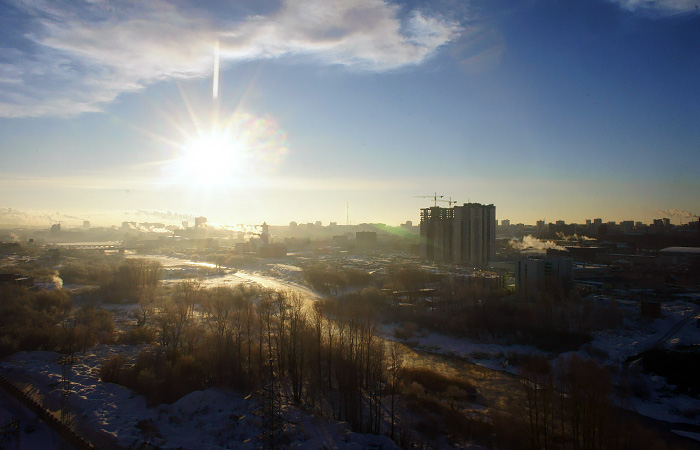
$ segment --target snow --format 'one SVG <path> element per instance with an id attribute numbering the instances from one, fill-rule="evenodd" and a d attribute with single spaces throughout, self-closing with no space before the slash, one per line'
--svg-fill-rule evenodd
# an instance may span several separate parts
<path id="1" fill-rule="evenodd" d="M 118 444 L 126 447 L 145 442 L 167 449 L 171 448 L 220 450 L 229 448 L 250 449 L 259 447 L 258 436 L 261 432 L 261 420 L 256 414 L 260 404 L 252 397 L 247 399 L 234 392 L 216 388 L 193 392 L 170 404 L 148 407 L 144 398 L 128 389 L 115 384 L 102 382 L 99 378 L 100 363 L 113 355 L 121 354 L 131 358 L 139 349 L 135 346 L 101 345 L 84 355 L 77 355 L 77 362 L 73 365 L 71 375 L 72 394 L 70 400 L 73 414 L 93 428 L 114 437 Z M 310 449 L 325 448 L 347 449 L 378 448 L 389 450 L 396 448 L 387 437 L 351 433 L 347 425 L 336 423 L 286 405 L 282 412 L 292 439 L 290 448 Z M 59 363 L 61 355 L 53 352 L 18 352 L 0 363 L 0 371 L 15 379 L 29 379 L 42 394 L 56 401 L 60 398 L 61 367 Z"/>
<path id="2" fill-rule="evenodd" d="M 19 448 L 23 450 L 55 450 L 67 448 L 72 448 L 65 443 L 48 425 L 38 419 L 37 416 L 8 394 L 0 390 L 0 427 L 6 426 L 13 418 L 19 419 Z M 16 448 L 17 441 L 16 437 L 10 435 L 6 436 L 0 435 L 0 448 Z"/>
<path id="3" fill-rule="evenodd" d="M 681 430 L 673 430 L 672 432 L 681 436 L 682 436 L 699 441 L 700 441 L 700 433 L 689 432 Z"/>
<path id="4" fill-rule="evenodd" d="M 628 316 L 624 320 L 622 326 L 615 329 L 595 332 L 593 340 L 590 345 L 595 348 L 607 352 L 609 361 L 620 363 L 624 361 L 629 357 L 633 356 L 652 347 L 656 342 L 682 320 L 688 317 L 696 311 L 696 305 L 680 300 L 676 300 L 662 304 L 662 317 L 657 319 L 647 319 L 639 318 L 637 312 L 639 307 L 636 302 L 618 302 L 618 306 L 627 310 Z M 695 323 L 691 320 L 671 339 L 666 343 L 666 347 L 670 348 L 680 345 L 690 345 L 700 343 L 700 328 L 696 327 Z"/>
<path id="5" fill-rule="evenodd" d="M 585 358 L 596 358 L 599 363 L 607 365 L 624 365 L 627 358 L 653 347 L 681 321 L 695 316 L 698 312 L 698 306 L 682 299 L 662 303 L 662 317 L 654 320 L 639 317 L 639 307 L 637 302 L 627 301 L 618 301 L 618 307 L 624 310 L 626 316 L 622 325 L 615 329 L 594 332 L 592 341 L 575 352 Z M 522 345 L 505 345 L 489 342 L 477 342 L 469 339 L 455 338 L 435 333 L 428 333 L 419 329 L 406 342 L 418 349 L 434 353 L 461 357 L 488 368 L 516 374 L 519 368 L 509 363 L 509 355 L 548 354 L 530 346 Z M 628 398 L 625 407 L 652 418 L 675 423 L 697 424 L 700 420 L 700 400 L 676 393 L 663 377 L 643 373 L 639 361 L 628 366 L 627 373 L 649 390 L 648 399 Z M 690 320 L 664 343 L 664 348 L 673 349 L 679 346 L 700 345 L 700 331 L 694 319 Z M 393 333 L 398 324 L 382 324 L 379 331 L 387 340 L 398 340 Z"/>
<path id="6" fill-rule="evenodd" d="M 132 356 L 138 352 L 139 346 L 98 346 L 86 355 L 79 355 L 78 362 L 73 366 L 71 403 L 74 411 L 91 426 L 112 436 L 123 446 L 148 441 L 163 448 L 203 449 L 252 448 L 259 446 L 260 420 L 255 414 L 258 404 L 233 392 L 217 389 L 193 392 L 172 404 L 149 408 L 142 397 L 123 387 L 99 381 L 99 368 L 102 361 L 117 353 Z M 617 304 L 626 314 L 623 325 L 615 329 L 595 332 L 591 343 L 578 351 L 581 356 L 597 358 L 602 364 L 622 365 L 627 358 L 652 347 L 681 321 L 695 313 L 698 307 L 687 300 L 697 300 L 697 296 L 677 297 L 662 304 L 662 318 L 652 320 L 639 318 L 637 302 L 618 300 Z M 342 449 L 369 448 L 393 449 L 395 445 L 385 437 L 352 433 L 346 424 L 333 422 L 290 407 L 285 407 L 283 412 L 292 440 L 289 447 L 305 449 L 331 448 Z M 458 356 L 492 369 L 516 373 L 518 368 L 508 362 L 510 355 L 547 354 L 531 346 L 511 345 L 454 338 L 436 333 L 419 332 L 410 338 L 417 348 L 435 353 Z M 648 399 L 630 398 L 627 407 L 650 417 L 671 422 L 697 424 L 700 420 L 700 400 L 676 394 L 664 378 L 643 373 L 637 363 L 628 367 L 628 371 L 649 389 Z M 58 363 L 59 354 L 49 352 L 16 353 L 0 364 L 0 372 L 18 374 L 29 379 L 41 392 L 56 399 L 60 398 L 61 367 Z M 274 264 L 272 268 L 262 272 L 237 272 L 206 279 L 207 285 L 253 283 L 270 287 L 296 290 L 312 300 L 320 298 L 317 294 L 299 283 L 299 268 L 286 264 Z M 689 321 L 663 344 L 667 348 L 700 344 L 700 330 L 693 319 Z M 397 324 L 381 325 L 379 332 L 392 341 Z M 118 317 L 128 315 L 129 307 L 113 308 Z M 679 434 L 698 439 L 698 433 L 675 431 Z M 181 265 L 184 261 L 173 258 L 165 266 Z M 599 301 L 608 302 L 607 298 L 600 296 Z"/>
<path id="7" fill-rule="evenodd" d="M 516 355 L 549 355 L 533 346 L 523 345 L 505 345 L 492 342 L 479 342 L 465 338 L 456 338 L 436 333 L 428 333 L 420 330 L 407 340 L 416 349 L 432 353 L 463 358 L 482 366 L 495 370 L 505 371 L 513 374 L 517 373 L 517 367 L 510 364 L 509 360 Z M 378 331 L 386 340 L 401 341 L 394 336 L 394 331 L 399 324 L 381 324 Z"/>

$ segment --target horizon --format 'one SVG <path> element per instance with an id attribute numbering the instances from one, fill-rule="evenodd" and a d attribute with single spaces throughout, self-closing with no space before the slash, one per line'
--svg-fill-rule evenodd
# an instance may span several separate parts
<path id="1" fill-rule="evenodd" d="M 58 213 L 22 211 L 5 208 L 0 208 L 0 229 L 21 229 L 25 228 L 35 230 L 48 229 L 55 224 L 59 224 L 67 229 L 81 229 L 85 221 L 89 222 L 91 228 L 95 229 L 100 228 L 120 227 L 124 222 L 143 223 L 162 223 L 167 227 L 177 226 L 182 228 L 183 222 L 188 222 L 190 228 L 194 227 L 195 218 L 202 215 L 194 214 L 177 213 L 170 211 L 140 211 L 126 212 L 121 217 L 115 216 L 111 222 L 103 216 L 95 222 L 91 220 L 89 215 L 77 216 Z M 222 229 L 240 227 L 261 226 L 263 221 L 272 227 L 282 227 L 289 226 L 291 222 L 295 222 L 300 226 L 320 221 L 323 227 L 329 227 L 334 221 L 336 226 L 352 226 L 381 224 L 392 227 L 400 227 L 410 220 L 413 226 L 420 226 L 420 220 L 407 219 L 399 223 L 389 223 L 378 220 L 372 220 L 348 223 L 339 221 L 305 220 L 304 221 L 292 220 L 281 223 L 264 220 L 259 223 L 230 222 L 211 220 L 209 216 L 203 215 L 207 220 L 207 227 Z M 586 226 L 586 220 L 602 219 L 602 223 L 629 221 L 640 222 L 644 225 L 652 225 L 654 219 L 668 218 L 672 225 L 680 226 L 699 221 L 698 216 L 690 217 L 683 211 L 657 210 L 656 216 L 649 222 L 631 219 L 614 220 L 595 216 L 579 221 L 572 221 L 564 220 L 566 224 Z M 497 225 L 502 227 L 501 220 L 510 220 L 510 226 L 522 225 L 527 226 L 535 226 L 538 220 L 544 220 L 546 224 L 554 223 L 560 219 L 551 220 L 543 218 L 532 222 L 526 222 L 514 221 L 507 218 L 502 219 L 497 217 Z M 498 209 L 496 204 L 496 214 Z"/>
<path id="2" fill-rule="evenodd" d="M 697 219 L 700 128 L 700 14 L 691 0 L 593 0 L 579 4 L 542 0 L 515 5 L 504 1 L 442 2 L 436 5 L 362 0 L 333 5 L 320 1 L 245 2 L 233 5 L 157 2 L 128 5 L 112 2 L 58 5 L 13 0 L 0 5 L 3 43 L 0 64 L 0 224 L 8 220 L 88 221 L 97 226 L 162 216 L 176 222 L 201 215 L 216 223 L 279 224 L 316 222 L 401 224 L 409 220 L 419 224 L 419 209 L 431 206 L 433 192 L 452 200 L 496 205 L 496 219 L 533 225 L 538 220 L 583 223 L 587 220 L 650 222 L 666 216 L 675 224 Z"/>

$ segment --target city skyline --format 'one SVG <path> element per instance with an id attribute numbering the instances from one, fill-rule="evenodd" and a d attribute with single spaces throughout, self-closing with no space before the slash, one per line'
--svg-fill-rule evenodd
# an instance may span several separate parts
<path id="1" fill-rule="evenodd" d="M 112 222 L 98 215 L 98 222 L 93 222 L 87 215 L 79 217 L 58 212 L 37 212 L 18 210 L 10 208 L 0 208 L 0 228 L 7 229 L 19 228 L 44 229 L 59 225 L 68 230 L 75 229 L 123 227 L 125 223 L 151 228 L 156 224 L 162 224 L 169 229 L 178 228 L 195 227 L 196 222 L 203 218 L 208 228 L 227 230 L 248 230 L 260 228 L 263 223 L 227 222 L 212 221 L 209 217 L 196 214 L 189 214 L 170 211 L 137 211 L 125 212 Z M 687 225 L 700 219 L 696 216 L 690 217 L 688 211 L 657 210 L 654 218 L 648 222 L 629 219 L 617 221 L 598 217 L 593 217 L 578 221 L 569 221 L 558 219 L 538 219 L 534 222 L 516 222 L 506 218 L 496 218 L 496 226 L 519 227 L 517 226 L 534 227 L 539 226 L 540 222 L 546 225 L 573 225 L 584 226 L 613 223 L 620 226 L 626 223 L 640 224 L 645 227 L 653 225 L 660 220 L 674 226 Z M 376 225 L 385 225 L 391 227 L 405 226 L 408 222 L 417 229 L 420 223 L 420 218 L 416 220 L 408 219 L 399 223 L 389 223 L 373 220 L 360 222 L 309 220 L 292 220 L 285 222 L 276 223 L 263 220 L 267 225 L 276 227 L 297 226 L 302 227 L 310 224 L 316 227 Z M 452 210 L 452 207 L 437 207 Z M 423 211 L 434 207 L 426 206 Z M 463 204 L 454 206 L 460 208 Z"/>
<path id="2" fill-rule="evenodd" d="M 498 221 L 533 224 L 538 220 L 584 223 L 586 219 L 651 221 L 668 216 L 675 225 L 697 218 L 700 129 L 700 14 L 692 1 L 593 0 L 574 4 L 542 0 L 528 2 L 446 1 L 431 5 L 360 0 L 338 4 L 312 1 L 253 2 L 231 5 L 159 1 L 146 4 L 29 2 L 18 0 L 1 4 L 0 108 L 0 224 L 11 216 L 92 222 L 96 226 L 164 217 L 206 217 L 217 224 L 313 222 L 375 222 L 397 225 L 408 220 L 418 224 L 420 209 L 431 206 L 433 192 L 461 203 L 476 202 L 498 206 Z"/>

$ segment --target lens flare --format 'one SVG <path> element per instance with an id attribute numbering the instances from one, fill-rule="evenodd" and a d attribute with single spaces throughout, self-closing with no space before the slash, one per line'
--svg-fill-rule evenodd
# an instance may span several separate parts
<path id="1" fill-rule="evenodd" d="M 164 177 L 171 183 L 199 186 L 231 186 L 249 183 L 257 177 L 261 177 L 274 171 L 286 153 L 288 148 L 286 133 L 279 128 L 275 120 L 270 117 L 257 117 L 247 113 L 235 112 L 224 126 L 215 125 L 208 129 L 200 129 L 193 136 L 186 138 L 182 144 L 177 146 L 171 162 L 165 169 Z"/>
<path id="2" fill-rule="evenodd" d="M 213 98 L 215 101 L 218 97 L 219 85 L 219 70 L 220 54 L 219 41 L 216 41 L 214 51 L 214 59 L 213 82 Z"/>

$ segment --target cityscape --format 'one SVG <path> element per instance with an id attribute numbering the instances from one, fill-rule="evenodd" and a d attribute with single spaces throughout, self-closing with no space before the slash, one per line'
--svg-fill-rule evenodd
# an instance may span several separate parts
<path id="1" fill-rule="evenodd" d="M 440 207 L 435 193 L 432 205 L 420 209 L 420 223 L 343 225 L 318 222 L 226 227 L 210 225 L 204 215 L 178 224 L 126 221 L 119 226 L 93 227 L 86 221 L 79 227 L 7 228 L 0 230 L 3 297 L 52 295 L 42 302 L 73 302 L 72 311 L 54 312 L 56 344 L 41 344 L 47 351 L 26 351 L 42 338 L 4 330 L 2 388 L 32 409 L 19 416 L 31 425 L 7 425 L 6 439 L 23 439 L 40 447 L 50 440 L 79 448 L 166 448 L 186 442 L 185 448 L 271 448 L 297 446 L 358 445 L 363 448 L 440 448 L 476 445 L 521 448 L 531 439 L 556 447 L 594 433 L 598 439 L 617 441 L 621 429 L 639 436 L 623 438 L 634 449 L 647 444 L 696 449 L 698 391 L 697 352 L 700 324 L 700 220 L 675 226 L 663 216 L 649 224 L 591 219 L 582 224 L 555 223 L 516 224 L 496 219 L 496 205 L 473 203 Z M 300 339 L 283 324 L 294 317 L 303 326 L 332 334 L 316 343 L 302 339 L 294 351 L 331 351 L 335 338 L 340 352 L 354 322 L 371 334 L 357 334 L 386 349 L 375 354 L 365 347 L 367 358 L 381 358 L 375 393 L 357 391 L 358 406 L 342 401 L 346 380 L 331 381 L 322 393 L 314 391 L 313 364 L 322 364 L 324 376 L 340 377 L 330 356 L 282 356 L 277 339 Z M 161 348 L 166 359 L 196 358 L 212 324 L 243 334 L 245 303 L 251 321 L 270 305 L 274 320 L 275 344 L 229 334 L 230 345 L 246 346 L 248 352 L 274 349 L 274 368 L 267 372 L 263 360 L 224 351 L 183 380 L 153 359 Z M 574 434 L 575 409 L 571 399 L 557 406 L 555 397 L 573 395 L 575 371 L 587 371 L 604 385 L 576 386 L 577 395 L 601 396 L 587 413 L 618 418 Z M 153 381 L 145 392 L 141 373 L 128 374 L 143 364 L 153 364 L 172 388 Z M 177 436 L 204 421 L 209 425 L 196 442 Z M 250 419 L 218 420 L 205 403 Z M 523 429 L 501 429 L 495 419 L 502 414 Z M 337 419 L 347 425 L 322 438 L 318 426 L 328 430 Z M 562 431 L 547 430 L 545 420 L 556 421 Z M 223 365 L 225 359 L 248 368 Z M 33 386 L 40 398 L 20 386 Z M 274 417 L 291 425 L 274 426 Z M 125 407 L 134 417 L 119 417 Z M 541 426 L 531 421 L 544 413 Z M 18 407 L 2 403 L 8 413 Z M 382 414 L 380 404 L 393 405 Z M 439 424 L 447 416 L 456 423 Z M 152 414 L 170 414 L 166 421 Z"/>
<path id="2" fill-rule="evenodd" d="M 283 449 L 318 450 L 700 450 L 700 4 L 695 0 L 443 0 L 435 2 L 400 0 L 241 0 L 236 2 L 81 0 L 7 0 L 0 3 L 0 450 L 166 450 Z"/>

